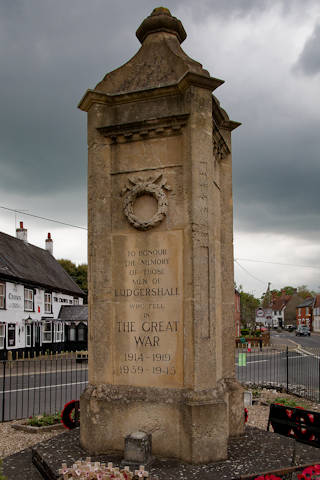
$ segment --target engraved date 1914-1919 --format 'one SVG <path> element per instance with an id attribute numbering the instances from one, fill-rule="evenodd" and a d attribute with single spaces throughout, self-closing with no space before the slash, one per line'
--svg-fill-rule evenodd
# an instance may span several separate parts
<path id="1" fill-rule="evenodd" d="M 172 356 L 168 353 L 156 353 L 150 354 L 138 353 L 136 352 L 132 353 L 128 352 L 130 353 L 124 353 L 124 361 L 133 362 L 131 361 L 138 362 L 143 362 L 145 358 L 146 359 L 152 359 L 152 361 L 170 361 Z"/>

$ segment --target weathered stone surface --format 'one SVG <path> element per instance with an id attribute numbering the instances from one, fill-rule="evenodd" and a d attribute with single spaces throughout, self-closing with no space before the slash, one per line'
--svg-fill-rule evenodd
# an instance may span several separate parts
<path id="1" fill-rule="evenodd" d="M 122 461 L 123 464 L 128 465 L 141 465 L 145 466 L 149 464 L 152 459 L 151 455 L 152 447 L 152 434 L 139 431 L 132 433 L 125 438 L 124 458 Z"/>
<path id="2" fill-rule="evenodd" d="M 319 464 L 320 460 L 319 449 L 296 442 L 292 439 L 269 432 L 250 427 L 246 427 L 243 437 L 228 440 L 228 460 L 216 463 L 211 463 L 204 465 L 191 465 L 172 459 L 157 459 L 148 469 L 152 478 L 171 480 L 176 480 L 181 477 L 185 480 L 197 479 L 210 480 L 238 480 L 249 476 L 254 478 L 263 472 L 268 472 L 276 470 L 285 470 L 295 465 Z M 39 480 L 43 478 L 54 480 L 59 477 L 58 472 L 62 463 L 66 463 L 70 467 L 78 460 L 87 458 L 87 453 L 79 446 L 79 429 L 75 429 L 34 446 L 33 451 L 29 448 L 6 458 L 3 461 L 3 469 L 7 480 Z M 108 451 L 106 455 L 92 457 L 92 461 L 97 461 L 106 463 L 111 461 L 116 465 L 120 465 L 122 456 Z M 32 462 L 32 454 L 37 460 L 45 476 L 42 477 Z"/>
<path id="3" fill-rule="evenodd" d="M 137 33 L 142 42 L 141 49 L 130 61 L 104 78 L 94 90 L 87 92 L 79 107 L 88 112 L 89 306 L 89 385 L 81 400 L 81 445 L 91 453 L 97 454 L 112 450 L 122 451 L 125 436 L 139 430 L 152 434 L 154 454 L 200 464 L 226 458 L 228 438 L 243 432 L 243 391 L 234 379 L 234 340 L 232 204 L 231 132 L 238 124 L 230 120 L 211 92 L 223 82 L 209 76 L 199 63 L 189 58 L 179 46 L 184 37 L 182 25 L 161 7 L 143 22 Z"/>
<path id="4" fill-rule="evenodd" d="M 38 427 L 33 426 L 29 425 L 28 426 L 26 422 L 25 423 L 17 424 L 12 424 L 11 427 L 16 430 L 19 430 L 24 431 L 29 433 L 33 433 L 37 434 L 38 433 L 45 432 L 53 430 L 63 430 L 65 426 L 61 423 L 50 425 Z"/>

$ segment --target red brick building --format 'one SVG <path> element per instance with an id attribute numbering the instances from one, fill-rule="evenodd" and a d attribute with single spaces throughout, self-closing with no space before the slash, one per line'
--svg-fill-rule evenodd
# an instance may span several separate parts
<path id="1" fill-rule="evenodd" d="M 310 331 L 313 331 L 313 309 L 315 301 L 315 298 L 309 297 L 303 302 L 298 305 L 296 309 L 297 326 L 304 325 L 309 327 Z"/>

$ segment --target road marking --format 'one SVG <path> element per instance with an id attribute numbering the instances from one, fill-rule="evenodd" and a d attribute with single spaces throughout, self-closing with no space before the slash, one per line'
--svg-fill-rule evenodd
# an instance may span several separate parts
<path id="1" fill-rule="evenodd" d="M 26 388 L 22 389 L 8 390 L 7 389 L 4 393 L 14 393 L 18 392 L 34 390 L 41 389 L 54 388 L 67 386 L 72 385 L 88 384 L 88 381 L 84 381 L 82 382 L 76 382 L 63 384 L 51 385 L 42 386 Z M 0 392 L 0 395 L 3 394 L 3 392 Z"/>
<path id="2" fill-rule="evenodd" d="M 293 356 L 295 357 L 291 356 L 292 357 L 288 356 L 288 360 L 299 358 L 303 358 L 307 357 L 307 355 L 301 354 L 302 355 Z M 282 360 L 287 360 L 287 358 L 285 357 L 283 358 L 280 359 Z"/>
<path id="3" fill-rule="evenodd" d="M 267 362 L 270 360 L 257 360 L 255 361 L 248 361 L 246 362 L 247 364 L 252 363 Z M 239 366 L 238 362 L 237 364 L 236 362 L 236 366 Z"/>
<path id="4" fill-rule="evenodd" d="M 88 371 L 87 367 L 83 367 L 83 368 L 76 369 L 58 370 L 44 370 L 40 372 L 39 370 L 37 371 L 32 371 L 28 372 L 27 370 L 23 372 L 19 373 L 12 373 L 12 369 L 9 373 L 6 370 L 6 378 L 13 377 L 26 377 L 36 375 L 52 375 L 62 373 L 79 372 Z M 3 378 L 3 373 L 0 373 L 0 378 Z"/>
<path id="5" fill-rule="evenodd" d="M 289 341 L 295 345 L 299 348 L 300 346 L 301 345 L 297 342 L 293 340 L 289 339 L 287 340 Z"/>
<path id="6" fill-rule="evenodd" d="M 298 348 L 298 350 L 305 354 L 305 356 L 312 356 L 313 358 L 320 359 L 320 356 L 314 354 L 308 351 L 303 349 L 301 345 Z"/>

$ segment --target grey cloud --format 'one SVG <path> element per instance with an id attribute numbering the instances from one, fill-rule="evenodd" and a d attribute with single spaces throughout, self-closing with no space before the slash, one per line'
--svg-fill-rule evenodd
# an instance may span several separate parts
<path id="1" fill-rule="evenodd" d="M 302 51 L 294 67 L 294 70 L 302 72 L 307 75 L 317 75 L 320 71 L 320 47 L 319 49 L 320 41 L 320 22 L 315 27 L 313 32 L 306 42 Z"/>
<path id="2" fill-rule="evenodd" d="M 223 18 L 225 21 L 234 18 L 242 18 L 250 16 L 260 15 L 269 10 L 278 6 L 280 9 L 280 14 L 284 16 L 291 15 L 301 15 L 307 11 L 310 6 L 317 5 L 317 0 L 304 0 L 303 4 L 300 0 L 230 0 L 226 1 L 216 0 L 203 0 L 195 4 L 194 0 L 184 0 L 182 8 L 180 0 L 172 1 L 169 0 L 167 3 L 169 7 L 174 5 L 181 13 L 187 7 L 192 8 L 193 21 L 202 21 L 208 17 L 208 15 L 215 17 Z"/>
<path id="3" fill-rule="evenodd" d="M 135 30 L 156 5 L 151 5 L 149 0 L 130 1 L 82 0 L 28 0 L 12 0 L 8 2 L 0 2 L 0 82 L 3 87 L 0 124 L 0 188 L 2 193 L 15 191 L 24 198 L 32 197 L 31 205 L 25 206 L 36 213 L 37 202 L 52 218 L 57 218 L 57 213 L 68 209 L 79 223 L 84 218 L 86 190 L 86 115 L 75 108 L 87 88 L 93 88 L 105 74 L 128 60 L 139 49 L 139 43 L 134 34 Z M 313 124 L 290 124 L 290 128 L 280 128 L 270 112 L 263 129 L 259 130 L 252 119 L 253 111 L 260 119 L 269 99 L 261 99 L 253 84 L 250 92 L 252 101 L 242 101 L 243 90 L 241 86 L 228 113 L 236 120 L 244 121 L 244 126 L 234 133 L 234 182 L 235 214 L 238 229 L 253 231 L 276 230 L 284 229 L 298 235 L 300 228 L 317 231 L 318 180 L 319 176 L 318 156 L 319 146 Z M 208 15 L 229 21 L 233 18 L 260 14 L 275 5 L 279 5 L 283 15 L 298 14 L 317 0 L 247 0 L 203 0 L 196 3 L 192 0 L 168 0 L 165 4 L 175 16 L 181 18 L 188 32 L 188 22 L 200 24 Z M 273 96 L 280 99 L 281 91 L 274 91 Z M 301 181 L 305 192 L 298 191 Z M 66 201 L 66 192 L 71 195 Z"/>
<path id="4" fill-rule="evenodd" d="M 266 129 L 263 135 L 255 130 L 252 124 L 250 131 L 239 131 L 234 140 L 234 199 L 236 226 L 238 230 L 245 231 L 265 232 L 269 231 L 297 236 L 305 236 L 313 233 L 319 236 L 320 230 L 318 202 L 319 204 L 319 189 L 320 167 L 318 159 L 319 139 L 311 121 L 301 125 L 292 121 L 289 126 L 278 131 L 270 127 L 268 132 L 268 123 L 266 118 Z"/>

